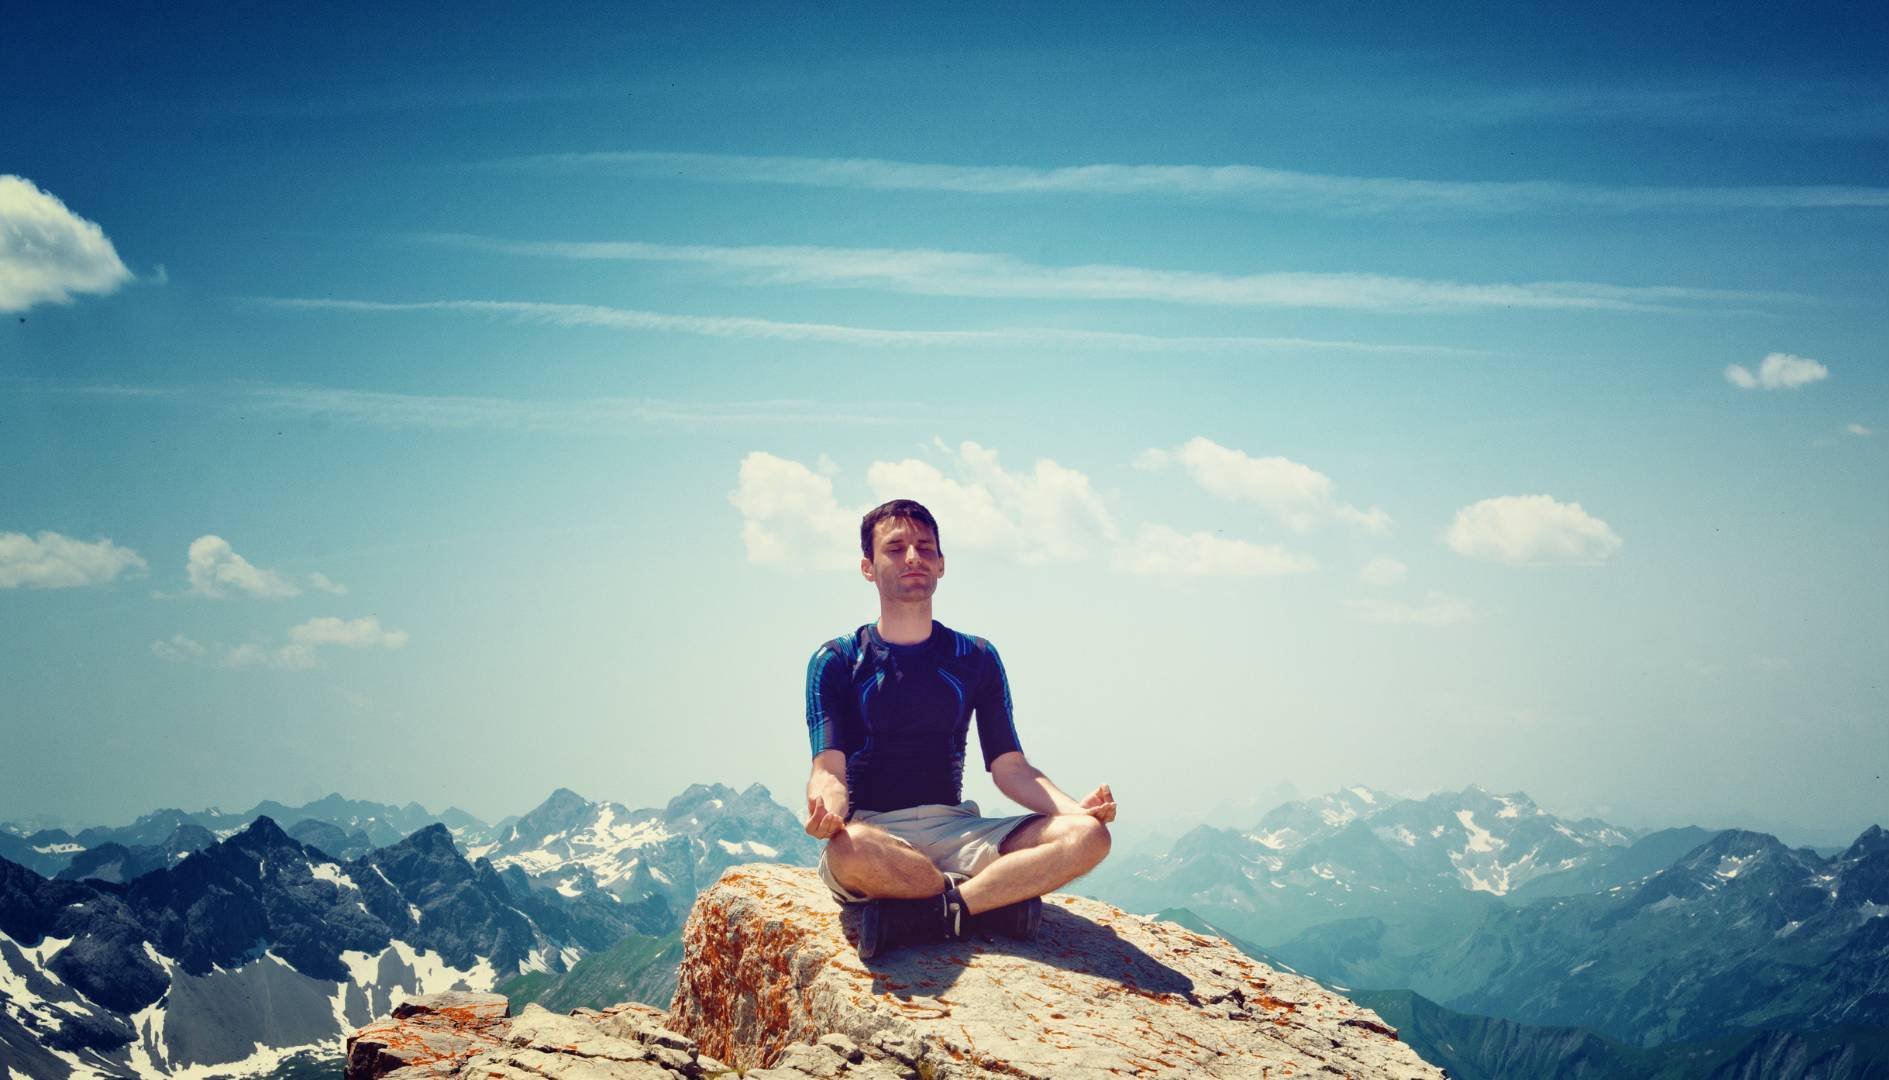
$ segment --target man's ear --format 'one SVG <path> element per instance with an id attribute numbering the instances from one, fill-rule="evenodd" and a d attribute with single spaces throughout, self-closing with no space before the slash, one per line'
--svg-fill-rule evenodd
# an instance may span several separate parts
<path id="1" fill-rule="evenodd" d="M 870 582 L 875 580 L 872 567 L 872 560 L 862 556 L 860 563 L 860 570 L 864 579 Z"/>

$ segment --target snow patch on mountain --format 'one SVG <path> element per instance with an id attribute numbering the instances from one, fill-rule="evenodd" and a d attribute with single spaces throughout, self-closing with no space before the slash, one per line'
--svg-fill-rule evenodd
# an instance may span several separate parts
<path id="1" fill-rule="evenodd" d="M 331 862 L 317 863 L 310 862 L 309 869 L 316 879 L 330 882 L 343 889 L 359 892 L 359 886 L 336 864 Z"/>
<path id="2" fill-rule="evenodd" d="M 1492 833 L 1476 824 L 1472 811 L 1464 809 L 1456 812 L 1455 816 L 1468 834 L 1468 845 L 1464 854 L 1472 852 L 1491 852 L 1502 846 L 1502 842 L 1494 837 Z"/>

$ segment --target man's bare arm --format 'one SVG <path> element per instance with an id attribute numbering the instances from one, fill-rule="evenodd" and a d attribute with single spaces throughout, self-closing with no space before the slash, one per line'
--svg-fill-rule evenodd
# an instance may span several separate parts
<path id="1" fill-rule="evenodd" d="M 845 780 L 846 760 L 844 753 L 838 750 L 826 750 L 815 756 L 807 788 L 808 820 L 804 830 L 816 839 L 825 840 L 843 829 L 848 810 L 848 800 Z"/>
<path id="2" fill-rule="evenodd" d="M 1114 819 L 1116 811 L 1114 798 L 1107 784 L 1102 785 L 1080 801 L 1072 798 L 1053 783 L 1046 775 L 1029 763 L 1021 751 L 1010 751 L 996 758 L 991 767 L 992 780 L 1002 793 L 1027 809 L 1044 814 L 1089 814 L 1106 824 Z"/>

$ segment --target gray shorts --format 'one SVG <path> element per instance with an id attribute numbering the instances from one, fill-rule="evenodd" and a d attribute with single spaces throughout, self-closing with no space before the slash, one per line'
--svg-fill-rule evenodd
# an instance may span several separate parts
<path id="1" fill-rule="evenodd" d="M 962 881 L 976 875 L 999 856 L 1001 843 L 1016 828 L 1041 815 L 1029 814 L 998 818 L 983 818 L 975 801 L 966 801 L 955 805 L 931 804 L 884 812 L 856 811 L 850 819 L 850 824 L 870 824 L 913 846 L 946 875 Z M 858 902 L 868 899 L 844 888 L 831 873 L 824 849 L 819 864 L 819 875 L 839 903 Z"/>

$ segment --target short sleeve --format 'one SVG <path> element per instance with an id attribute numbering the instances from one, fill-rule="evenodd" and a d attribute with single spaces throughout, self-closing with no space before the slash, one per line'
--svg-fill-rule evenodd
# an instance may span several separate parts
<path id="1" fill-rule="evenodd" d="M 984 670 L 974 701 L 980 746 L 987 771 L 997 758 L 1006 753 L 1022 750 L 1014 724 L 1011 697 L 1006 674 L 998 652 L 987 642 L 979 638 L 977 643 L 984 660 Z"/>
<path id="2" fill-rule="evenodd" d="M 831 642 L 823 645 L 813 654 L 808 667 L 806 693 L 806 716 L 812 757 L 828 750 L 850 751 L 848 735 L 851 704 L 849 690 L 849 661 Z"/>

